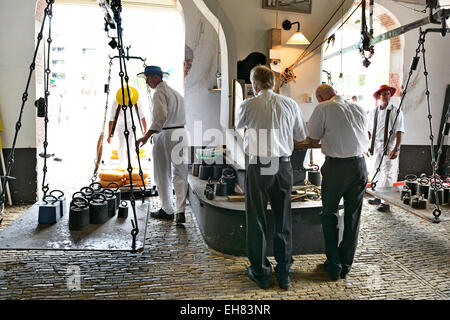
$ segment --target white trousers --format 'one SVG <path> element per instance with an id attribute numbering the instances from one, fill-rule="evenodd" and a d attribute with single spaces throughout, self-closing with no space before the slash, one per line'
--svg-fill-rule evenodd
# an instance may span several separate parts
<path id="1" fill-rule="evenodd" d="M 376 186 L 382 188 L 389 187 L 393 187 L 393 183 L 397 182 L 398 176 L 398 158 L 391 160 L 389 157 L 390 151 L 391 153 L 395 146 L 394 144 L 388 147 L 387 155 L 384 156 L 382 164 L 380 168 L 380 172 L 376 175 L 375 181 L 378 181 Z M 384 149 L 383 148 L 383 141 L 376 141 L 374 148 L 374 158 L 373 165 L 372 176 L 375 174 L 382 157 Z"/>
<path id="2" fill-rule="evenodd" d="M 128 161 L 127 146 L 124 131 L 126 129 L 118 127 L 120 128 L 116 128 L 116 132 L 115 135 L 117 135 L 118 140 L 119 144 L 118 151 L 118 155 L 119 159 L 120 167 L 121 168 L 126 170 L 128 167 Z M 130 129 L 130 134 L 128 138 L 129 142 L 130 155 L 131 159 L 132 166 L 137 167 L 136 153 L 135 148 L 136 150 L 134 135 L 131 128 Z"/>
<path id="3" fill-rule="evenodd" d="M 188 184 L 187 180 L 188 174 L 187 148 L 189 144 L 186 129 L 174 129 L 172 130 L 164 130 L 161 132 L 153 135 L 153 163 L 155 183 L 157 187 L 159 196 L 161 200 L 161 208 L 168 214 L 179 213 L 185 211 L 188 188 Z M 176 202 L 175 212 L 172 204 L 173 200 L 173 190 L 175 190 Z"/>

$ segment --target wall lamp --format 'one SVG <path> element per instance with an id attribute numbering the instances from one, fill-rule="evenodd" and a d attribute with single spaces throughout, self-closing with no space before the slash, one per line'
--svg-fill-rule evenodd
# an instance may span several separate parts
<path id="1" fill-rule="evenodd" d="M 293 25 L 298 24 L 297 31 L 288 41 L 287 44 L 298 45 L 303 45 L 310 44 L 310 43 L 300 30 L 300 24 L 298 21 L 293 23 L 288 20 L 284 20 L 286 21 L 283 21 L 282 26 L 284 30 L 289 30 L 291 29 Z"/>

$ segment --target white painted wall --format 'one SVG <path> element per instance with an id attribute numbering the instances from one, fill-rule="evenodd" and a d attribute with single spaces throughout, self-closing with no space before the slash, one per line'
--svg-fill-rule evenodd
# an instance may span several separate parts
<path id="1" fill-rule="evenodd" d="M 22 95 L 24 91 L 29 71 L 29 67 L 32 61 L 35 44 L 35 1 L 25 0 L 0 0 L 0 90 L 0 114 L 4 130 L 0 133 L 3 144 L 3 148 L 11 148 L 13 141 L 16 123 L 19 117 L 20 108 L 22 103 Z M 32 148 L 36 147 L 36 120 L 35 122 L 36 109 L 34 105 L 35 97 L 35 81 L 33 76 L 30 86 L 28 100 L 25 106 L 22 122 L 22 127 L 19 134 L 16 147 L 19 148 Z"/>

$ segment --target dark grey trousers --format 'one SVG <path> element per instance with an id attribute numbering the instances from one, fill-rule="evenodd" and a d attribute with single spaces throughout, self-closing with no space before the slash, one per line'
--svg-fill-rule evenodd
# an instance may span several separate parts
<path id="1" fill-rule="evenodd" d="M 347 272 L 349 271 L 353 262 L 357 246 L 359 230 L 360 218 L 363 202 L 363 198 L 367 182 L 367 172 L 365 158 L 341 159 L 330 159 L 328 156 L 321 170 L 323 178 L 322 183 L 322 196 L 323 210 L 321 215 L 321 219 L 325 243 L 325 247 L 327 262 L 333 271 L 339 271 L 343 269 Z M 343 238 L 340 244 L 338 243 L 339 239 L 338 220 L 338 207 L 339 203 L 342 198 L 344 199 L 344 227 Z"/>
<path id="2" fill-rule="evenodd" d="M 287 273 L 293 262 L 292 255 L 292 226 L 291 203 L 290 199 L 293 182 L 293 170 L 290 162 L 280 162 L 278 172 L 272 175 L 261 175 L 261 168 L 266 166 L 259 164 L 249 164 L 247 169 L 246 176 L 245 200 L 246 208 L 246 238 L 247 254 L 254 274 L 259 277 L 268 277 L 271 273 L 271 266 L 266 256 L 267 240 L 267 206 L 269 199 L 271 204 L 274 229 L 273 236 L 273 242 L 274 254 L 277 264 L 275 271 L 282 274 Z"/>

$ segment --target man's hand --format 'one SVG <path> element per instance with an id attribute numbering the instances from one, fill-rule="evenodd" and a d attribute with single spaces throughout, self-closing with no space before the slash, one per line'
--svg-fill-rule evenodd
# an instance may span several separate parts
<path id="1" fill-rule="evenodd" d="M 148 138 L 145 134 L 145 136 L 137 140 L 136 144 L 138 148 L 140 148 L 147 143 L 147 142 L 149 138 L 149 136 Z"/>
<path id="2" fill-rule="evenodd" d="M 398 153 L 399 153 L 396 148 L 394 149 L 393 149 L 389 155 L 389 159 L 393 160 L 397 158 L 398 157 Z"/>

